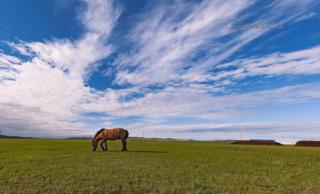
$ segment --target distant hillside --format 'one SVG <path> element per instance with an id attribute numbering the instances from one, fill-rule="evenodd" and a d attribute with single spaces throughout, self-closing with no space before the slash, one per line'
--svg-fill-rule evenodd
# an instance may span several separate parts
<path id="1" fill-rule="evenodd" d="M 74 137 L 64 138 L 67 139 L 91 139 L 93 137 L 84 136 L 82 137 Z"/>
<path id="2" fill-rule="evenodd" d="M 1 138 L 4 139 L 29 139 L 33 137 L 27 137 L 13 136 L 0 135 L 0 140 Z"/>

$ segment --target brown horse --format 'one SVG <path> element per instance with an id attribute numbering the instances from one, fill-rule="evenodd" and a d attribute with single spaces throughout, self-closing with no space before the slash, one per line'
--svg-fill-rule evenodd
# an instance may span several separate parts
<path id="1" fill-rule="evenodd" d="M 129 134 L 130 133 L 126 130 L 122 128 L 117 128 L 109 129 L 103 128 L 96 132 L 96 133 L 91 143 L 92 147 L 92 151 L 96 151 L 97 145 L 99 142 L 100 140 L 101 142 L 101 144 L 100 144 L 103 151 L 107 151 L 107 140 L 115 140 L 119 139 L 122 141 L 122 145 L 123 145 L 122 151 L 127 151 L 127 144 L 126 139 L 128 138 Z M 105 144 L 105 147 L 102 145 Z"/>

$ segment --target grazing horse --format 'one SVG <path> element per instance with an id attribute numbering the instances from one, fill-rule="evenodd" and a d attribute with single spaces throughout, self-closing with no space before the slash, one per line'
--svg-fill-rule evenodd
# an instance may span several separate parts
<path id="1" fill-rule="evenodd" d="M 123 145 L 122 151 L 127 151 L 127 144 L 126 139 L 128 138 L 129 134 L 130 133 L 126 130 L 122 128 L 117 128 L 109 129 L 103 128 L 96 132 L 96 133 L 91 143 L 92 149 L 92 151 L 96 151 L 97 145 L 99 142 L 100 140 L 101 142 L 101 144 L 100 144 L 103 151 L 107 151 L 107 140 L 115 140 L 119 139 L 122 141 L 122 145 Z M 105 147 L 102 145 L 105 144 Z"/>

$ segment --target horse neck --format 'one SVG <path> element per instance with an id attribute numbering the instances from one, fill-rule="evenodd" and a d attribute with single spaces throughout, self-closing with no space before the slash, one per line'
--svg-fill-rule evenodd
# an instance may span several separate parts
<path id="1" fill-rule="evenodd" d="M 97 137 L 96 136 L 93 140 L 92 138 L 92 143 L 97 143 L 99 141 Z"/>
<path id="2" fill-rule="evenodd" d="M 101 134 L 98 134 L 97 137 L 96 135 L 92 141 L 93 142 L 97 143 L 100 139 L 101 141 Z"/>

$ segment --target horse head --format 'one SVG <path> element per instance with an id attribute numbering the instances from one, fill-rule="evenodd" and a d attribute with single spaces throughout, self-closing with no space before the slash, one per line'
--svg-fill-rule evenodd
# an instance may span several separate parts
<path id="1" fill-rule="evenodd" d="M 96 139 L 93 139 L 91 143 L 92 149 L 92 151 L 96 151 L 97 146 L 97 142 Z"/>

